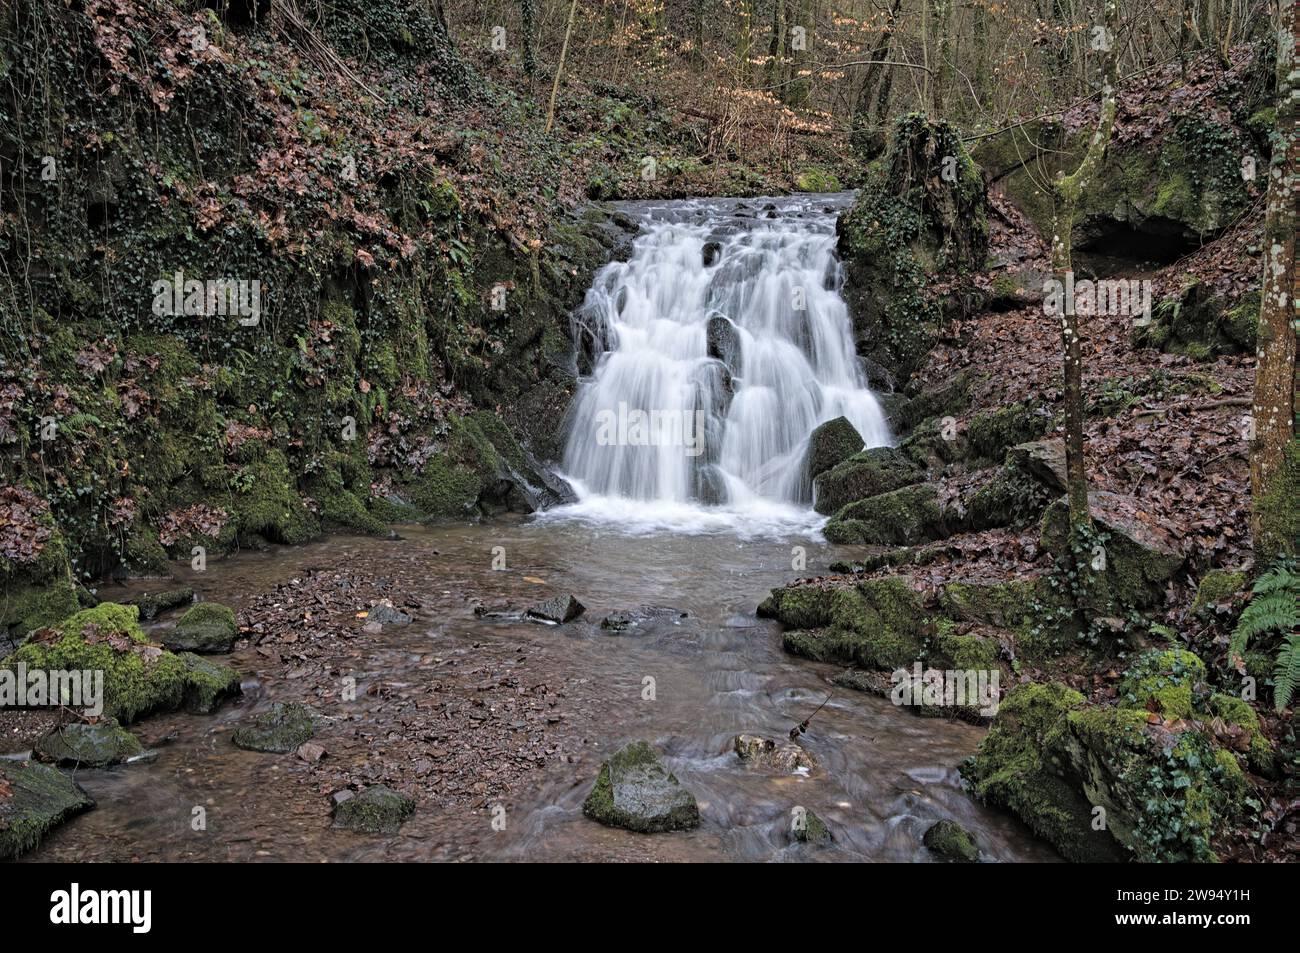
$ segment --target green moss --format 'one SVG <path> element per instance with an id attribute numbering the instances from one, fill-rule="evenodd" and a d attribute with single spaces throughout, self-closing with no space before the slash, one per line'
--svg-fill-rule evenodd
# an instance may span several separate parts
<path id="1" fill-rule="evenodd" d="M 890 670 L 918 659 L 928 620 L 918 596 L 902 577 L 866 580 L 852 587 L 820 586 L 798 586 L 774 590 L 762 608 L 763 614 L 775 617 L 793 629 L 785 634 L 783 643 L 786 651 L 815 660 L 857 664 L 867 668 Z"/>
<path id="2" fill-rule="evenodd" d="M 970 422 L 968 433 L 969 448 L 972 455 L 979 459 L 1000 463 L 1009 447 L 1039 438 L 1051 428 L 1052 419 L 1050 414 L 1040 412 L 1038 408 L 1028 403 L 1022 403 L 979 413 Z"/>
<path id="3" fill-rule="evenodd" d="M 34 749 L 45 760 L 63 765 L 101 768 L 126 761 L 142 753 L 143 749 L 138 739 L 111 718 L 104 718 L 93 725 L 74 722 L 56 728 L 39 740 Z"/>
<path id="4" fill-rule="evenodd" d="M 271 449 L 261 460 L 247 465 L 241 473 L 243 490 L 234 497 L 234 512 L 240 537 L 256 534 L 272 542 L 295 545 L 307 542 L 319 533 L 319 523 L 306 507 L 297 492 L 284 453 Z"/>
<path id="5" fill-rule="evenodd" d="M 833 173 L 818 167 L 813 167 L 797 173 L 794 179 L 794 183 L 796 191 L 811 193 L 830 193 L 842 191 L 842 186 L 839 180 Z"/>
<path id="6" fill-rule="evenodd" d="M 1171 718 L 1190 718 L 1195 708 L 1195 693 L 1203 692 L 1206 673 L 1204 663 L 1195 654 L 1180 648 L 1148 652 L 1138 657 L 1127 671 L 1118 686 L 1119 697 L 1125 706 L 1141 709 L 1151 707 Z"/>
<path id="7" fill-rule="evenodd" d="M 1300 438 L 1294 438 L 1286 445 L 1281 464 L 1274 473 L 1267 491 L 1255 500 L 1254 509 L 1260 528 L 1259 537 L 1256 541 L 1256 565 L 1268 565 L 1281 554 L 1296 555 L 1300 546 Z"/>
<path id="8" fill-rule="evenodd" d="M 49 830 L 73 816 L 94 807 L 94 803 L 76 783 L 57 769 L 33 762 L 0 761 L 0 777 L 11 790 L 10 796 L 0 799 L 0 860 L 13 859 L 35 847 Z"/>
<path id="9" fill-rule="evenodd" d="M 942 627 L 937 639 L 937 646 L 942 660 L 948 668 L 967 670 L 991 670 L 998 667 L 999 647 L 995 640 L 972 634 L 960 635 L 944 632 Z"/>
<path id="10" fill-rule="evenodd" d="M 1002 628 L 1015 629 L 1032 620 L 1043 594 L 1043 583 L 1036 579 L 986 582 L 951 582 L 945 585 L 940 596 L 940 603 L 945 612 L 956 618 L 982 622 Z"/>
<path id="11" fill-rule="evenodd" d="M 937 822 L 927 829 L 923 837 L 923 844 L 937 855 L 953 861 L 971 863 L 977 862 L 979 858 L 979 850 L 972 836 L 956 822 L 945 819 Z"/>
<path id="12" fill-rule="evenodd" d="M 195 714 L 210 714 L 226 699 L 241 693 L 240 676 L 231 668 L 211 661 L 189 652 L 183 652 L 178 656 L 185 668 L 186 680 L 183 704 L 186 710 Z"/>
<path id="13" fill-rule="evenodd" d="M 849 504 L 841 508 L 823 530 L 827 539 L 835 543 L 906 545 L 942 538 L 946 535 L 944 517 L 937 500 L 937 491 L 933 485 L 908 486 Z"/>
<path id="14" fill-rule="evenodd" d="M 337 804 L 333 812 L 335 822 L 338 826 L 361 833 L 370 834 L 395 834 L 403 822 L 414 813 L 414 800 L 406 795 L 392 790 L 383 785 L 370 785 L 358 794 Z"/>
<path id="15" fill-rule="evenodd" d="M 805 810 L 803 817 L 803 824 L 794 826 L 791 832 L 792 837 L 796 842 L 818 845 L 829 844 L 833 839 L 831 833 L 820 817 L 810 810 Z"/>
<path id="16" fill-rule="evenodd" d="M 880 447 L 862 450 L 828 469 L 815 475 L 815 509 L 822 514 L 832 514 L 850 503 L 916 483 L 923 477 L 923 473 L 897 449 Z"/>
<path id="17" fill-rule="evenodd" d="M 1242 591 L 1246 582 L 1245 573 L 1215 569 L 1206 573 L 1198 585 L 1192 608 L 1192 613 L 1199 613 L 1214 606 L 1230 602 L 1234 595 Z"/>
<path id="18" fill-rule="evenodd" d="M 1253 769 L 1267 775 L 1272 775 L 1276 769 L 1276 758 L 1272 746 L 1266 736 L 1261 732 L 1257 714 L 1250 704 L 1240 697 L 1215 693 L 1209 699 L 1209 711 L 1228 725 L 1238 727 L 1246 731 L 1249 738 L 1249 747 L 1247 753 L 1248 762 Z"/>
<path id="19" fill-rule="evenodd" d="M 300 703 L 274 703 L 270 709 L 252 717 L 251 722 L 236 729 L 232 735 L 232 741 L 238 747 L 248 750 L 271 753 L 290 753 L 311 738 L 314 732 L 314 718 L 310 709 Z"/>

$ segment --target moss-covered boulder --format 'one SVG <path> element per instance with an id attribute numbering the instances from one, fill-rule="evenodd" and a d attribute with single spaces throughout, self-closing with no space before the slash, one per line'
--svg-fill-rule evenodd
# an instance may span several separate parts
<path id="1" fill-rule="evenodd" d="M 1157 712 L 1168 718 L 1189 718 L 1197 706 L 1195 696 L 1205 694 L 1206 667 L 1200 658 L 1193 653 L 1180 648 L 1171 648 L 1144 653 L 1134 660 L 1117 687 L 1120 702 L 1126 707 Z"/>
<path id="2" fill-rule="evenodd" d="M 977 459 L 1001 464 L 1007 451 L 1016 445 L 1032 441 L 1047 432 L 1052 427 L 1052 414 L 1045 408 L 1026 401 L 1005 407 L 980 412 L 970 422 L 968 432 L 969 453 Z"/>
<path id="3" fill-rule="evenodd" d="M 848 504 L 840 509 L 822 530 L 830 542 L 839 544 L 908 545 L 945 538 L 950 532 L 950 520 L 938 503 L 937 489 L 932 485 L 925 484 L 905 487 Z"/>
<path id="4" fill-rule="evenodd" d="M 1134 323 L 1131 340 L 1136 347 L 1149 347 L 1180 354 L 1196 360 L 1208 360 L 1226 354 L 1250 354 L 1254 352 L 1260 302 L 1258 294 L 1250 294 L 1236 300 L 1223 298 L 1201 283 L 1192 283 L 1179 294 L 1162 300 L 1154 307 L 1150 316 Z"/>
<path id="5" fill-rule="evenodd" d="M 1153 722 L 1146 709 L 1129 707 L 1122 694 L 1119 708 L 1086 704 L 1081 694 L 1056 683 L 1023 685 L 1009 693 L 977 754 L 961 768 L 979 799 L 1010 809 L 1072 861 L 1098 861 L 1130 857 L 1139 861 L 1215 859 L 1210 843 L 1213 835 L 1238 814 L 1245 791 L 1244 777 L 1234 755 L 1190 721 Z"/>
<path id="6" fill-rule="evenodd" d="M 1246 583 L 1246 573 L 1217 569 L 1207 571 L 1198 584 L 1191 611 L 1196 614 L 1214 610 L 1231 602 L 1235 596 L 1242 591 Z"/>
<path id="7" fill-rule="evenodd" d="M 173 651 L 206 654 L 231 652 L 238 633 L 238 628 L 233 610 L 219 603 L 203 602 L 194 606 L 182 617 L 174 628 L 161 634 L 161 641 L 165 647 Z"/>
<path id="8" fill-rule="evenodd" d="M 350 791 L 340 792 L 334 796 L 333 816 L 335 825 L 341 828 L 365 834 L 394 834 L 414 812 L 414 801 L 410 796 L 392 790 L 384 785 L 369 785 L 357 794 Z"/>
<path id="9" fill-rule="evenodd" d="M 102 768 L 121 763 L 141 754 L 143 749 L 138 739 L 110 717 L 93 724 L 75 722 L 57 727 L 38 740 L 33 750 L 37 757 L 61 766 Z"/>
<path id="10" fill-rule="evenodd" d="M 139 618 L 144 621 L 152 620 L 161 613 L 174 608 L 191 603 L 194 598 L 194 590 L 190 587 L 177 587 L 145 593 L 126 602 L 139 607 Z"/>
<path id="11" fill-rule="evenodd" d="M 48 502 L 30 490 L 19 486 L 0 486 L 0 521 L 14 537 L 12 544 L 6 547 L 7 555 L 0 555 L 0 639 L 15 645 L 31 631 L 52 625 L 76 612 L 79 607 L 71 571 L 67 545 L 51 514 Z"/>
<path id="12" fill-rule="evenodd" d="M 14 670 L 22 663 L 28 670 L 89 671 L 103 672 L 103 714 L 126 723 L 153 711 L 174 709 L 185 705 L 194 693 L 206 693 L 209 686 L 205 673 L 195 671 L 184 659 L 151 642 L 139 628 L 137 607 L 105 602 L 94 608 L 80 611 L 50 629 L 40 630 L 31 640 L 1 662 L 0 666 Z M 237 688 L 238 680 L 231 670 L 220 667 L 228 680 L 233 677 Z"/>
<path id="13" fill-rule="evenodd" d="M 1086 565 L 1104 567 L 1091 572 L 1086 607 L 1101 613 L 1148 607 L 1163 601 L 1166 584 L 1184 564 L 1185 557 L 1173 540 L 1138 516 L 1143 507 L 1140 500 L 1107 491 L 1089 492 L 1091 516 L 1099 534 L 1092 542 L 1092 550 L 1081 554 Z M 1063 498 L 1048 506 L 1040 524 L 1040 546 L 1059 558 L 1069 552 L 1068 509 Z"/>
<path id="14" fill-rule="evenodd" d="M 898 452 L 915 465 L 926 470 L 941 470 L 948 464 L 965 460 L 968 454 L 968 441 L 966 432 L 959 428 L 955 419 L 927 418 L 917 425 L 913 431 L 898 444 Z"/>
<path id="15" fill-rule="evenodd" d="M 775 589 L 759 608 L 760 614 L 778 619 L 790 628 L 783 634 L 783 647 L 790 653 L 815 660 L 859 665 L 865 668 L 889 670 L 909 664 L 919 656 L 923 640 L 929 629 L 929 618 L 920 597 L 903 577 L 864 580 L 854 585 L 799 585 Z"/>
<path id="16" fill-rule="evenodd" d="M 0 760 L 0 788 L 7 790 L 7 795 L 0 798 L 0 860 L 13 859 L 35 847 L 50 829 L 95 806 L 94 802 L 73 780 L 53 767 L 39 763 Z"/>
<path id="17" fill-rule="evenodd" d="M 834 514 L 848 504 L 919 482 L 924 476 L 923 471 L 897 449 L 884 447 L 863 450 L 816 476 L 813 485 L 816 511 L 828 515 Z"/>
<path id="18" fill-rule="evenodd" d="M 241 683 L 238 671 L 192 653 L 185 652 L 178 655 L 186 670 L 186 680 L 183 707 L 193 714 L 209 714 L 216 710 L 222 702 L 241 693 Z"/>
<path id="19" fill-rule="evenodd" d="M 603 824 L 643 833 L 651 833 L 691 829 L 699 825 L 699 812 L 695 797 L 661 764 L 653 747 L 648 742 L 638 741 L 625 746 L 603 763 L 595 785 L 583 805 L 584 815 Z"/>
<path id="20" fill-rule="evenodd" d="M 248 750 L 269 753 L 290 753 L 311 738 L 314 732 L 314 718 L 310 709 L 300 703 L 274 703 L 270 709 L 259 714 L 233 732 L 232 741 L 238 747 Z"/>
<path id="21" fill-rule="evenodd" d="M 923 844 L 936 855 L 951 861 L 973 863 L 979 861 L 979 851 L 974 839 L 963 827 L 951 820 L 943 819 L 930 826 L 923 835 Z"/>
<path id="22" fill-rule="evenodd" d="M 1024 527 L 1038 523 L 1047 506 L 1057 494 L 1029 473 L 1019 463 L 1009 462 L 997 470 L 993 478 L 962 499 L 962 523 L 965 529 L 973 531 L 1002 526 Z"/>
<path id="23" fill-rule="evenodd" d="M 824 472 L 846 461 L 863 449 L 864 440 L 847 418 L 841 416 L 821 424 L 815 428 L 809 438 L 806 460 L 807 478 L 811 481 Z"/>

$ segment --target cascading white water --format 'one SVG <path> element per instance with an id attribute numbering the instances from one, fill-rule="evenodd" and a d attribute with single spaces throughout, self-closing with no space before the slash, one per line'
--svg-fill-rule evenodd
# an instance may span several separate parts
<path id="1" fill-rule="evenodd" d="M 835 221 L 848 196 L 807 196 L 793 199 L 701 200 L 627 207 L 643 221 L 628 261 L 607 264 L 597 275 L 575 320 L 575 339 L 586 340 L 595 362 L 572 407 L 563 469 L 580 500 L 561 514 L 709 528 L 731 525 L 809 522 L 812 490 L 806 477 L 805 456 L 810 433 L 818 424 L 842 415 L 855 425 L 868 447 L 888 444 L 890 431 L 857 361 L 848 311 L 839 293 L 841 269 L 835 254 Z"/>

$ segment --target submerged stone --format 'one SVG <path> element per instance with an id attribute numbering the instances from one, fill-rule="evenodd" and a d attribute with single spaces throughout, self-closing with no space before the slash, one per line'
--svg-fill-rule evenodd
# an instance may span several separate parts
<path id="1" fill-rule="evenodd" d="M 638 741 L 625 746 L 602 765 L 596 784 L 582 806 L 584 815 L 601 823 L 642 833 L 651 833 L 691 829 L 699 825 L 699 812 L 695 797 L 661 764 L 653 747 L 648 742 Z"/>
<path id="2" fill-rule="evenodd" d="M 8 793 L 0 797 L 0 860 L 13 859 L 35 847 L 49 830 L 76 815 L 94 807 L 94 802 L 72 779 L 52 767 L 34 762 L 0 761 L 0 789 Z"/>
<path id="3" fill-rule="evenodd" d="M 414 811 L 414 802 L 411 797 L 392 790 L 384 785 L 370 785 L 359 793 L 337 792 L 333 798 L 333 816 L 337 826 L 360 833 L 373 834 L 395 834 L 402 824 Z"/>
<path id="4" fill-rule="evenodd" d="M 40 759 L 64 766 L 102 768 L 121 763 L 141 754 L 143 750 L 137 738 L 119 725 L 115 718 L 105 718 L 94 725 L 76 722 L 56 727 L 37 741 L 34 751 Z"/>
<path id="5" fill-rule="evenodd" d="M 299 703 L 275 703 L 270 710 L 261 713 L 253 718 L 251 723 L 235 730 L 232 739 L 236 746 L 248 750 L 270 753 L 288 753 L 294 751 L 304 742 L 311 738 L 314 730 L 314 720 L 310 709 Z"/>

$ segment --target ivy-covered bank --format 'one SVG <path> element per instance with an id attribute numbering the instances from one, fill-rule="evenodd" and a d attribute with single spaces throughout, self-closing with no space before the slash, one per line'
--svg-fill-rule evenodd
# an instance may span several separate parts
<path id="1" fill-rule="evenodd" d="M 623 234 L 611 215 L 594 206 L 579 216 L 573 186 L 545 186 L 545 169 L 564 166 L 563 146 L 539 133 L 535 115 L 462 65 L 432 8 L 422 3 L 334 4 L 313 36 L 280 19 L 256 28 L 155 0 L 78 5 L 13 4 L 0 17 L 0 175 L 2 179 L 0 337 L 0 628 L 18 634 L 58 622 L 77 608 L 77 585 L 105 574 L 166 575 L 169 559 L 214 558 L 241 547 L 303 542 L 333 526 L 379 534 L 388 522 L 532 508 L 564 491 L 549 482 L 533 455 L 551 455 L 573 374 L 566 315 Z M 365 76 L 336 61 L 315 34 L 349 57 L 364 50 Z"/>

